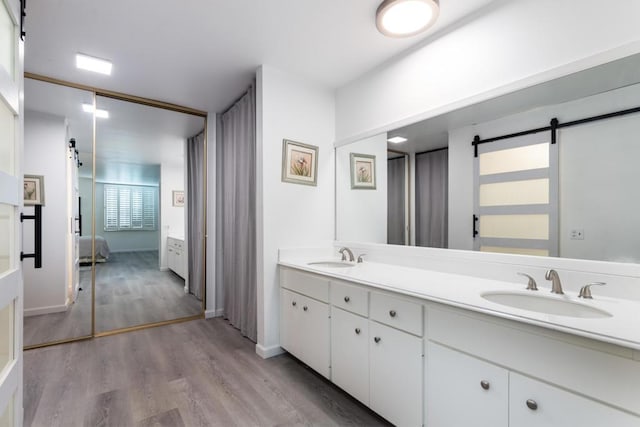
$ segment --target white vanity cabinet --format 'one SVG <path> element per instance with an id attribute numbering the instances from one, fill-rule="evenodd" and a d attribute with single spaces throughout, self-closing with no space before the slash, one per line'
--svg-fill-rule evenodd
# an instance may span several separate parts
<path id="1" fill-rule="evenodd" d="M 426 427 L 448 426 L 561 427 L 571 426 L 592 427 L 610 426 L 623 427 L 640 426 L 640 417 L 614 407 L 618 405 L 632 411 L 640 409 L 640 364 L 629 359 L 589 348 L 594 345 L 592 341 L 550 333 L 543 333 L 535 328 L 517 328 L 483 315 L 472 315 L 459 310 L 427 307 L 429 318 L 426 348 L 425 401 Z M 608 405 L 597 400 L 604 400 Z"/>
<path id="2" fill-rule="evenodd" d="M 422 328 L 423 322 L 422 305 L 407 300 L 372 291 L 370 295 L 371 306 L 369 332 L 370 378 L 370 407 L 389 421 L 400 426 L 413 426 L 422 425 L 422 399 L 423 353 Z"/>
<path id="3" fill-rule="evenodd" d="M 180 239 L 172 237 L 167 237 L 167 267 L 179 276 L 186 279 L 186 249 L 184 239 Z"/>
<path id="4" fill-rule="evenodd" d="M 507 370 L 465 354 L 433 343 L 428 343 L 426 351 L 426 426 L 446 426 L 508 427 L 509 423 L 509 374 Z"/>
<path id="5" fill-rule="evenodd" d="M 281 346 L 316 371 L 326 377 L 330 379 L 330 325 L 328 295 L 329 282 L 316 276 L 290 271 L 282 271 L 281 284 L 281 331 L 280 336 Z"/>
<path id="6" fill-rule="evenodd" d="M 369 320 L 362 316 L 351 313 L 332 305 L 331 312 L 331 359 L 332 381 L 341 388 L 366 405 L 369 405 Z"/>
<path id="7" fill-rule="evenodd" d="M 509 426 L 534 427 L 544 426 L 555 427 L 571 426 L 594 427 L 608 426 L 623 427 L 640 427 L 640 418 L 595 401 L 519 374 L 510 372 Z M 639 388 L 637 397 L 640 398 L 640 384 Z"/>

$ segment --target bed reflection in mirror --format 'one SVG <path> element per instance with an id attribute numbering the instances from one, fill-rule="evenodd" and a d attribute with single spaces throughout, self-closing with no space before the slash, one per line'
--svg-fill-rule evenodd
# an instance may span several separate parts
<path id="1" fill-rule="evenodd" d="M 40 201 L 42 205 L 42 268 L 35 268 L 33 259 L 26 259 L 23 263 L 24 287 L 24 347 L 88 336 L 92 334 L 91 295 L 91 216 L 80 216 L 81 206 L 90 206 L 92 202 L 92 186 L 79 186 L 83 179 L 92 180 L 91 161 L 93 151 L 92 114 L 83 111 L 83 105 L 93 105 L 93 93 L 65 86 L 25 78 L 24 113 L 24 174 L 41 177 Z M 23 252 L 29 253 L 34 251 L 34 230 L 32 221 L 25 221 L 23 227 Z M 34 207 L 25 202 L 24 214 L 33 215 Z M 82 260 L 89 261 L 88 265 L 82 267 Z"/>
<path id="2" fill-rule="evenodd" d="M 204 192 L 204 117 L 98 96 L 96 106 L 95 224 L 96 234 L 96 278 L 95 283 L 96 333 L 182 318 L 202 313 L 203 251 L 201 244 L 204 234 L 202 201 Z"/>

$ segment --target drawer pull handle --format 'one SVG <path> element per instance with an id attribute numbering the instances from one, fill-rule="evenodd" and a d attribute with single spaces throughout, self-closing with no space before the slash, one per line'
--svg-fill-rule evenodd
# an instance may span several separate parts
<path id="1" fill-rule="evenodd" d="M 375 343 L 379 343 L 381 340 L 381 338 L 379 337 L 374 337 L 374 339 Z"/>
<path id="2" fill-rule="evenodd" d="M 355 328 L 355 332 L 358 336 L 361 332 L 361 329 L 359 328 Z"/>
<path id="3" fill-rule="evenodd" d="M 308 310 L 308 307 L 307 306 L 303 306 L 303 310 L 306 311 Z"/>
<path id="4" fill-rule="evenodd" d="M 345 296 L 344 299 L 344 300 L 347 304 L 350 300 L 350 297 L 349 296 Z"/>
<path id="5" fill-rule="evenodd" d="M 526 402 L 527 407 L 532 410 L 534 410 L 534 411 L 538 409 L 538 405 L 536 401 L 531 399 L 528 399 Z"/>
<path id="6" fill-rule="evenodd" d="M 392 318 L 397 316 L 395 315 L 397 314 L 395 310 L 391 310 L 389 313 L 389 314 Z"/>
<path id="7" fill-rule="evenodd" d="M 481 387 L 485 390 L 489 390 L 490 386 L 490 383 L 488 381 L 484 380 L 483 379 L 480 383 Z"/>
<path id="8" fill-rule="evenodd" d="M 296 300 L 295 302 L 294 300 L 292 303 L 292 306 L 296 306 L 297 304 Z"/>

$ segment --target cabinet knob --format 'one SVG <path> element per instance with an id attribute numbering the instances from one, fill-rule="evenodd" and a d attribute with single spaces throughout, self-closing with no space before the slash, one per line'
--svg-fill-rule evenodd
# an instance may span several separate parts
<path id="1" fill-rule="evenodd" d="M 306 311 L 308 310 L 308 307 L 307 306 L 303 306 L 303 310 Z"/>
<path id="2" fill-rule="evenodd" d="M 297 304 L 296 300 L 295 302 L 294 300 L 292 303 L 292 306 L 296 306 Z"/>
<path id="3" fill-rule="evenodd" d="M 489 390 L 490 386 L 490 385 L 489 381 L 483 380 L 480 382 L 481 388 L 485 390 Z"/>
<path id="4" fill-rule="evenodd" d="M 396 317 L 396 313 L 397 314 L 395 310 L 390 310 L 389 315 L 392 317 Z"/>
<path id="5" fill-rule="evenodd" d="M 381 340 L 381 338 L 379 337 L 374 337 L 374 341 L 377 343 L 379 343 Z"/>
<path id="6" fill-rule="evenodd" d="M 536 401 L 532 399 L 528 399 L 526 402 L 527 407 L 532 410 L 534 410 L 534 411 L 538 409 L 538 405 Z"/>
<path id="7" fill-rule="evenodd" d="M 359 328 L 355 328 L 355 333 L 359 335 L 361 333 L 361 329 Z"/>
<path id="8" fill-rule="evenodd" d="M 347 304 L 350 300 L 350 297 L 349 296 L 345 296 L 344 299 L 344 300 Z"/>

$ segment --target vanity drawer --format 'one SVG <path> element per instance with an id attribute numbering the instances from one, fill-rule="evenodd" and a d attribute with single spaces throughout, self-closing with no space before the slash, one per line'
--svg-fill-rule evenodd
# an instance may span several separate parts
<path id="1" fill-rule="evenodd" d="M 281 286 L 291 290 L 318 300 L 327 303 L 329 302 L 329 280 L 322 277 L 284 268 L 281 271 L 281 279 L 280 277 Z"/>
<path id="2" fill-rule="evenodd" d="M 353 313 L 366 317 L 368 316 L 368 291 L 365 289 L 357 286 L 349 285 L 345 283 L 332 281 L 331 284 L 331 303 L 332 305 Z"/>
<path id="3" fill-rule="evenodd" d="M 408 332 L 421 337 L 423 333 L 423 327 L 422 305 L 420 304 L 383 294 L 372 292 L 371 297 L 370 318 L 379 322 Z"/>

